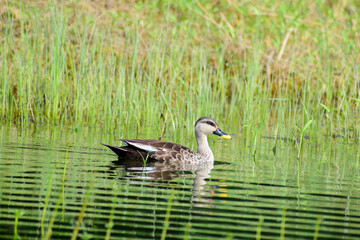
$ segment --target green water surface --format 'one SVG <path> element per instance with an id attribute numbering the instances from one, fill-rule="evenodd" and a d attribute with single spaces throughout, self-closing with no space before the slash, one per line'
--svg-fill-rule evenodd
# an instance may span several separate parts
<path id="1" fill-rule="evenodd" d="M 299 170 L 296 143 L 288 141 L 278 140 L 275 156 L 272 150 L 275 142 L 273 138 L 261 138 L 255 158 L 251 155 L 251 146 L 247 145 L 245 137 L 234 133 L 232 140 L 223 140 L 214 136 L 209 136 L 209 142 L 215 157 L 215 162 L 205 166 L 180 168 L 165 166 L 142 166 L 116 162 L 118 157 L 100 143 L 120 144 L 115 139 L 123 136 L 88 127 L 69 128 L 42 126 L 20 129 L 13 126 L 2 126 L 0 136 L 0 239 L 91 239 L 275 239 L 360 239 L 360 187 L 358 145 L 349 143 L 340 138 L 325 138 L 324 144 L 313 143 L 311 139 L 306 140 Z M 194 147 L 193 135 L 186 141 L 168 135 L 163 140 L 175 142 Z M 140 135 L 131 137 L 147 138 L 156 136 L 144 136 Z"/>

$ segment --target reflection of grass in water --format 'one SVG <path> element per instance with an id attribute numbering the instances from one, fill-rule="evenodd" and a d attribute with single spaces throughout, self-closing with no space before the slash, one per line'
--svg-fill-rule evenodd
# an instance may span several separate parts
<path id="1" fill-rule="evenodd" d="M 285 208 L 284 207 L 283 212 L 281 220 L 281 224 L 280 237 L 281 240 L 285 239 L 285 232 L 286 218 L 286 214 L 287 208 Z"/>
<path id="2" fill-rule="evenodd" d="M 63 183 L 62 186 L 64 186 L 65 178 L 66 171 L 68 160 L 68 155 L 70 143 L 68 142 L 67 144 L 65 158 L 63 171 L 62 182 Z"/>
<path id="3" fill-rule="evenodd" d="M 62 220 L 64 220 L 65 206 L 65 180 L 66 172 L 68 161 L 68 156 L 70 143 L 68 141 L 67 143 L 65 157 L 64 164 L 62 180 L 62 185 L 61 183 L 62 188 L 62 192 L 61 196 L 62 202 Z"/>
<path id="4" fill-rule="evenodd" d="M 83 231 L 88 231 L 93 235 L 95 231 L 96 235 L 104 238 L 108 236 L 114 237 L 121 234 L 128 234 L 128 232 L 119 233 L 119 229 L 122 226 L 133 228 L 132 223 L 122 223 L 121 218 L 119 220 L 119 214 L 121 214 L 126 205 L 118 204 L 115 209 L 120 208 L 122 212 L 118 212 L 110 206 L 112 196 L 116 193 L 111 190 L 112 183 L 114 183 L 113 178 L 105 179 L 102 178 L 107 176 L 107 174 L 101 173 L 101 169 L 97 168 L 99 161 L 99 157 L 91 154 L 88 154 L 89 152 L 78 149 L 76 146 L 72 147 L 71 151 L 68 151 L 68 166 L 66 170 L 65 188 L 66 197 L 68 205 L 66 207 L 66 220 L 61 223 L 52 225 L 52 220 L 55 215 L 56 217 L 56 221 L 61 221 L 61 213 L 56 214 L 57 209 L 53 207 L 56 203 L 56 199 L 54 202 L 54 196 L 57 196 L 61 191 L 64 161 L 66 158 L 66 147 L 69 136 L 60 131 L 62 135 L 56 134 L 57 138 L 52 141 L 61 146 L 61 155 L 59 158 L 57 170 L 57 177 L 53 179 L 53 185 L 50 202 L 47 208 L 46 217 L 44 222 L 45 228 L 45 239 L 46 239 L 50 230 L 54 231 L 54 237 L 60 235 L 59 226 L 69 225 L 66 234 L 67 236 L 71 235 L 79 216 L 84 199 L 84 192 L 79 196 L 72 193 L 74 191 L 68 191 L 76 187 L 81 186 L 85 190 L 89 184 L 88 180 L 93 178 L 88 175 L 89 171 L 95 171 L 100 175 L 97 175 L 97 180 L 103 179 L 103 182 L 104 183 L 98 182 L 95 188 L 101 188 L 100 192 L 94 191 L 92 196 L 96 197 L 98 199 L 103 198 L 102 194 L 106 193 L 106 203 L 103 203 L 103 199 L 99 204 L 94 198 L 94 202 L 89 201 L 87 209 L 79 229 L 78 238 Z M 242 213 L 234 213 L 234 217 L 238 217 L 239 219 L 238 225 L 232 225 L 231 220 L 229 222 L 226 216 L 231 216 L 232 206 L 225 204 L 219 204 L 218 212 L 220 216 L 213 215 L 214 219 L 205 220 L 204 225 L 197 220 L 191 219 L 188 229 L 184 229 L 189 233 L 184 233 L 184 237 L 196 235 L 200 231 L 199 229 L 203 228 L 206 223 L 210 224 L 207 234 L 217 234 L 222 230 L 225 232 L 223 237 L 236 238 L 241 235 L 240 231 L 243 230 L 254 237 L 258 233 L 264 236 L 268 236 L 270 234 L 278 236 L 280 239 L 280 232 L 282 221 L 281 216 L 283 213 L 281 210 L 282 207 L 287 205 L 287 202 L 281 202 L 280 211 L 275 214 L 277 215 L 269 218 L 267 216 L 259 228 L 259 217 L 258 213 L 261 214 L 261 209 L 251 216 L 243 216 Z M 139 200 L 144 198 L 149 201 L 149 198 L 157 199 L 154 201 L 157 210 L 153 212 L 156 219 L 156 224 L 154 223 L 153 228 L 150 227 L 153 218 L 149 217 L 146 222 L 141 220 L 142 218 L 141 214 L 141 209 L 138 215 L 135 211 L 131 211 L 131 206 L 128 212 L 125 210 L 126 213 L 133 221 L 140 220 L 137 227 L 139 227 L 139 231 L 144 231 L 144 226 L 147 226 L 147 230 L 151 231 L 155 228 L 157 232 L 160 228 L 159 236 L 166 226 L 164 224 L 167 207 L 169 203 L 168 199 L 171 194 L 169 188 L 166 189 L 166 194 L 162 193 L 161 201 L 158 197 L 153 198 L 153 194 L 159 194 L 159 192 L 150 187 L 145 189 L 145 191 L 139 193 L 136 186 L 134 186 L 130 183 L 121 186 L 125 188 L 128 187 L 130 192 L 126 193 L 120 190 L 118 199 L 127 198 L 130 196 L 128 205 L 134 205 L 138 204 L 143 209 L 148 209 L 149 207 L 145 205 L 145 207 Z M 214 176 L 216 180 L 220 176 L 224 177 L 224 179 L 229 180 L 229 182 L 233 181 L 237 184 L 236 178 L 242 177 L 241 180 L 246 179 L 244 175 L 226 174 L 235 172 L 228 170 L 237 167 L 242 170 L 238 172 L 244 172 L 246 163 L 247 164 L 255 165 L 250 158 L 241 163 L 242 159 L 237 158 L 238 163 L 235 166 L 234 164 L 224 165 L 219 164 L 217 167 L 224 170 L 224 174 L 216 175 L 220 172 L 213 171 Z M 180 215 L 188 213 L 186 209 L 178 208 L 185 203 L 180 201 L 182 203 L 176 202 L 176 204 L 172 201 L 170 212 L 168 215 L 168 223 L 165 236 L 170 237 L 169 233 L 174 234 L 172 233 L 178 229 L 182 229 L 178 222 L 180 213 Z M 280 173 L 288 174 L 289 173 L 296 173 L 296 158 L 289 162 L 294 163 L 294 168 L 287 169 L 284 165 L 289 160 L 285 160 L 282 158 L 278 158 L 274 164 L 274 172 L 268 176 L 272 179 L 277 179 L 281 177 Z M 291 210 L 291 215 L 287 214 L 284 216 L 291 220 L 291 221 L 286 220 L 285 236 L 293 234 L 294 228 L 292 224 L 293 214 L 293 210 Z M 238 185 L 231 185 L 230 183 L 230 191 L 233 197 L 238 197 L 242 199 L 243 190 L 240 190 Z M 258 157 L 259 160 L 256 165 L 254 174 L 260 173 L 257 171 L 264 168 L 264 163 L 271 167 L 273 165 L 268 163 L 273 160 L 267 161 Z M 309 235 L 314 234 L 315 222 L 304 219 L 304 220 L 310 228 L 306 228 Z M 19 224 L 19 234 L 26 233 L 26 223 L 22 222 L 23 218 L 20 217 Z M 211 220 L 219 221 L 224 220 L 223 225 L 224 229 L 217 229 L 216 225 L 211 225 Z M 48 181 L 47 180 L 41 194 L 43 199 L 45 198 Z M 180 195 L 185 194 L 188 198 L 189 196 L 190 188 L 180 191 Z M 76 209 L 73 203 L 72 197 L 80 198 L 82 202 L 77 202 Z M 304 161 L 304 171 L 308 171 L 310 162 Z M 80 176 L 80 175 L 76 168 L 79 168 L 87 172 Z M 183 186 L 190 187 L 192 183 L 191 178 L 189 178 L 187 183 Z M 222 207 L 224 207 L 225 212 L 230 211 L 224 216 L 220 215 Z M 97 224 L 94 224 L 93 219 L 101 219 L 101 225 Z M 261 182 L 265 178 L 251 178 L 255 181 Z M 99 139 L 101 135 L 89 134 L 94 138 Z M 51 166 L 53 165 L 45 165 L 50 166 L 50 170 L 48 167 L 48 172 L 46 180 L 51 173 Z M 296 157 L 297 151 L 296 147 L 292 148 L 295 157 Z M 176 196 L 179 196 L 179 190 L 177 187 L 175 191 Z M 83 162 L 74 161 L 74 159 L 84 159 Z M 324 233 L 320 231 L 317 236 L 321 237 Z M 240 206 L 236 205 L 235 208 L 239 208 L 241 209 L 246 206 Z M 304 148 L 304 158 L 308 152 Z M 74 167 L 73 163 L 79 163 L 78 167 Z M 180 177 L 177 184 L 181 183 L 183 181 Z M 109 161 L 115 159 L 115 157 L 110 157 Z M 100 215 L 92 215 L 96 211 Z M 58 138 L 63 138 L 63 141 L 58 141 Z M 209 185 L 215 185 L 210 180 Z M 133 197 L 139 197 L 140 199 L 131 199 Z M 162 204 L 158 204 L 157 200 L 160 200 Z M 145 186 L 145 185 L 137 183 L 138 187 L 141 185 Z M 35 223 L 40 221 L 35 218 Z M 268 194 L 269 192 L 264 191 L 264 194 Z M 237 229 L 237 227 L 242 227 L 241 230 Z M 148 180 L 143 182 L 149 184 Z M 149 204 L 149 202 L 142 202 L 145 204 Z M 176 206 L 176 210 L 174 213 L 174 206 Z M 244 181 L 251 183 L 251 180 Z M 243 189 L 250 189 L 248 186 Z M 93 163 L 95 160 L 95 170 Z M 121 179 L 121 184 L 125 183 Z M 250 193 L 250 202 L 252 193 Z M 276 192 L 271 192 L 272 194 L 276 194 Z M 320 159 L 324 159 L 327 157 L 323 157 Z M 293 206 L 291 202 L 289 206 Z M 88 145 L 93 146 L 93 143 Z M 283 167 L 284 169 L 278 170 Z M 232 230 L 231 234 L 228 233 Z M 88 150 L 92 152 L 92 149 Z M 238 156 L 235 153 L 234 156 Z M 130 178 L 129 181 L 133 181 Z M 143 196 L 142 193 L 146 193 Z M 252 214 L 252 211 L 248 212 Z M 114 224 L 111 224 L 112 220 Z M 184 222 L 184 228 L 186 223 Z M 241 223 L 245 225 L 243 227 Z M 83 153 L 78 153 L 79 151 Z M 251 221 L 246 221 L 251 219 Z M 75 221 L 75 224 L 72 222 Z"/>
<path id="5" fill-rule="evenodd" d="M 114 192 L 114 195 L 112 201 L 112 205 L 109 218 L 109 222 L 107 224 L 107 229 L 106 233 L 105 240 L 109 240 L 111 236 L 111 231 L 115 224 L 114 223 L 114 215 L 116 207 L 117 201 L 118 191 L 119 191 L 117 183 L 116 185 L 115 183 L 113 188 Z"/>
<path id="6" fill-rule="evenodd" d="M 64 194 L 63 192 L 60 196 L 54 209 L 51 213 L 52 215 L 50 219 L 49 223 L 47 227 L 46 235 L 41 237 L 43 238 L 41 239 L 45 239 L 47 240 L 51 239 L 52 233 L 52 228 L 56 219 L 58 210 L 60 206 L 60 204 L 64 196 L 62 195 Z"/>
<path id="7" fill-rule="evenodd" d="M 78 218 L 76 222 L 76 224 L 75 228 L 74 228 L 72 233 L 71 240 L 73 240 L 77 239 L 78 234 L 80 229 L 80 226 L 83 221 L 84 215 L 85 217 L 86 210 L 89 200 L 91 192 L 93 188 L 92 184 L 90 184 L 89 188 L 88 188 L 84 198 L 83 202 Z"/>

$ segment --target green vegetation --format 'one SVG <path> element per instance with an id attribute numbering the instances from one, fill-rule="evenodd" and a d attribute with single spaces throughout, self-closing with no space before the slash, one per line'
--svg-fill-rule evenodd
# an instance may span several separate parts
<path id="1" fill-rule="evenodd" d="M 327 1 L 302 1 L 298 2 L 268 1 L 219 1 L 211 3 L 204 1 L 148 2 L 133 2 L 121 3 L 97 1 L 91 4 L 84 2 L 43 2 L 3 1 L 1 15 L 0 49 L 1 73 L 0 112 L 5 122 L 14 121 L 24 126 L 32 122 L 39 123 L 101 126 L 106 129 L 112 130 L 120 128 L 149 126 L 163 136 L 166 130 L 186 126 L 191 132 L 194 121 L 200 116 L 208 115 L 216 118 L 234 131 L 240 131 L 243 125 L 252 126 L 243 130 L 246 135 L 259 137 L 258 131 L 273 136 L 271 129 L 276 129 L 279 136 L 297 134 L 296 126 L 303 126 L 310 118 L 314 120 L 310 133 L 314 139 L 325 134 L 355 135 L 359 122 L 359 44 L 357 35 L 359 31 L 359 6 L 356 0 L 343 2 Z"/>
<path id="2" fill-rule="evenodd" d="M 44 205 L 41 218 L 41 233 L 42 239 L 45 235 L 45 228 L 44 223 L 46 215 L 48 205 L 50 198 L 52 186 L 52 182 L 54 175 L 54 171 L 56 170 L 53 170 L 50 177 L 48 182 L 48 186 L 46 196 Z"/>
<path id="3" fill-rule="evenodd" d="M 102 183 L 103 175 L 96 177 L 98 194 L 94 200 L 91 194 L 92 175 L 88 173 L 89 166 L 99 162 L 98 156 L 81 155 L 80 150 L 74 151 L 72 143 L 86 142 L 90 146 L 98 146 L 100 141 L 111 143 L 114 137 L 152 136 L 161 137 L 174 134 L 180 144 L 193 135 L 194 121 L 201 116 L 215 117 L 225 132 L 243 135 L 229 144 L 238 147 L 232 152 L 233 166 L 221 165 L 216 177 L 235 185 L 229 191 L 230 200 L 240 195 L 258 203 L 254 187 L 264 187 L 270 196 L 287 195 L 292 192 L 272 192 L 260 184 L 248 187 L 247 182 L 259 182 L 251 176 L 264 176 L 259 183 L 275 181 L 274 187 L 291 185 L 292 180 L 297 182 L 296 204 L 290 205 L 290 198 L 274 207 L 284 208 L 280 215 L 258 213 L 244 217 L 241 211 L 235 213 L 239 221 L 237 226 L 224 225 L 224 237 L 235 238 L 239 229 L 258 239 L 270 232 L 284 240 L 288 234 L 295 234 L 290 224 L 299 220 L 297 214 L 290 210 L 309 207 L 308 201 L 313 201 L 311 194 L 324 186 L 312 189 L 305 184 L 309 174 L 330 176 L 326 186 L 342 182 L 349 175 L 356 179 L 360 158 L 358 149 L 359 133 L 360 88 L 359 59 L 360 5 L 358 0 L 340 1 L 327 0 L 303 1 L 182 1 L 38 1 L 0 0 L 0 111 L 3 130 L 12 132 L 14 125 L 30 139 L 27 126 L 44 126 L 44 136 L 49 136 L 53 148 L 62 137 L 67 146 L 60 158 L 55 151 L 45 157 L 57 159 L 58 163 L 36 173 L 41 174 L 46 170 L 44 185 L 39 191 L 43 203 L 31 219 L 39 225 L 39 238 L 48 239 L 64 230 L 57 228 L 57 221 L 61 221 L 69 238 L 86 237 L 86 225 L 92 226 L 94 217 L 106 217 L 97 234 L 107 239 L 120 234 L 121 228 L 134 220 L 140 220 L 145 230 L 162 226 L 159 236 L 163 239 L 180 229 L 177 221 L 186 220 L 183 225 L 184 239 L 190 238 L 195 230 L 205 227 L 212 233 L 212 227 L 222 229 L 211 217 L 212 212 L 200 221 L 186 219 L 187 211 L 180 208 L 186 205 L 190 187 L 170 191 L 168 184 L 158 189 L 151 186 L 139 193 L 130 191 L 134 185 L 123 179 L 117 192 L 109 192 L 110 178 Z M 19 225 L 26 226 L 30 210 L 25 214 L 18 205 L 11 205 L 20 208 L 14 212 L 2 214 L 13 221 L 14 230 L 9 233 L 13 239 L 21 239 Z M 314 215 L 319 215 L 304 236 L 327 237 L 327 220 L 318 209 Z M 265 149 L 263 136 L 275 137 L 273 151 L 275 155 L 284 139 L 295 147 L 283 150 L 282 154 L 290 156 L 279 161 L 273 161 L 270 148 Z M 332 205 L 329 197 L 329 208 L 334 207 L 333 221 L 342 222 L 342 215 L 357 217 L 341 211 L 343 206 Z M 215 215 L 223 209 L 225 224 L 232 210 L 224 203 Z M 341 141 L 357 143 L 339 146 L 327 136 L 340 137 Z M 144 200 L 157 202 L 153 212 L 141 204 Z M 68 135 L 62 136 L 62 128 L 54 125 L 66 126 L 74 130 Z M 31 174 L 33 170 L 26 172 L 14 167 L 15 175 Z M 18 198 L 3 193 L 1 197 L 10 202 Z M 339 194 L 350 202 L 352 187 L 349 192 Z M 91 171 L 99 175 L 103 169 L 99 167 Z M 340 169 L 338 174 L 329 174 L 334 168 Z M 107 208 L 107 194 L 111 200 L 111 207 Z M 303 192 L 306 200 L 299 206 Z M 254 161 L 246 161 L 246 156 L 252 156 Z M 7 194 L 14 190 L 9 187 L 4 190 Z M 122 215 L 125 208 L 129 210 L 129 215 Z M 24 195 L 36 203 L 40 200 Z M 259 155 L 263 157 L 260 165 L 257 160 Z M 316 177 L 311 183 L 324 180 Z M 131 230 L 124 230 L 124 234 L 132 234 Z M 312 146 L 306 145 L 310 136 Z M 77 205 L 72 204 L 78 195 Z M 58 211 L 61 203 L 61 220 Z M 293 169 L 293 159 L 298 159 Z M 325 191 L 323 196 L 333 196 Z M 142 211 L 138 211 L 134 206 L 140 206 Z M 96 150 L 87 148 L 87 153 Z M 244 195 L 243 189 L 251 193 Z M 17 165 L 27 165 L 22 161 Z M 225 199 L 218 196 L 215 200 Z M 237 175 L 232 175 L 235 168 Z"/>
<path id="4" fill-rule="evenodd" d="M 23 215 L 24 215 L 24 211 L 16 209 L 15 212 L 14 230 L 14 234 L 13 239 L 19 239 L 18 231 L 18 227 L 19 217 Z"/>
<path id="5" fill-rule="evenodd" d="M 263 223 L 264 219 L 264 217 L 260 217 L 259 220 L 256 232 L 256 240 L 260 240 L 261 238 L 261 227 Z"/>
<path id="6" fill-rule="evenodd" d="M 166 236 L 167 230 L 170 224 L 170 219 L 172 204 L 174 198 L 175 192 L 173 188 L 172 190 L 168 201 L 167 210 L 166 208 L 166 213 L 164 221 L 164 224 L 161 236 L 161 240 L 165 240 L 166 238 Z"/>
<path id="7" fill-rule="evenodd" d="M 286 214 L 287 208 L 284 208 L 283 211 L 281 224 L 281 228 L 280 239 L 283 240 L 285 239 L 285 232 L 286 218 Z"/>
<path id="8" fill-rule="evenodd" d="M 323 219 L 320 217 L 318 217 L 317 219 L 314 235 L 314 240 L 317 240 L 318 238 L 319 231 L 320 225 Z"/>

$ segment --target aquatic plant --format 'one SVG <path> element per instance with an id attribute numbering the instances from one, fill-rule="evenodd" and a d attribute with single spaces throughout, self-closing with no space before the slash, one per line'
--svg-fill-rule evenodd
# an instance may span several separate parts
<path id="1" fill-rule="evenodd" d="M 214 7 L 198 1 L 194 4 L 186 1 L 153 3 L 147 3 L 140 6 L 123 3 L 105 9 L 99 2 L 92 5 L 62 2 L 25 3 L 20 1 L 6 1 L 1 17 L 3 22 L 0 47 L 1 71 L 0 112 L 5 122 L 14 121 L 24 126 L 33 122 L 38 123 L 100 126 L 106 129 L 124 129 L 134 124 L 138 127 L 149 126 L 161 136 L 166 134 L 166 129 L 175 129 L 182 126 L 190 126 L 200 116 L 211 115 L 235 129 L 241 129 L 242 125 L 261 126 L 261 133 L 252 134 L 250 145 L 256 146 L 259 135 L 272 135 L 270 129 L 277 128 L 280 136 L 289 136 L 289 129 L 302 124 L 304 111 L 308 112 L 314 120 L 309 133 L 316 140 L 318 133 L 337 134 L 343 130 L 355 129 L 358 124 L 359 94 L 358 43 L 356 33 L 358 14 L 352 10 L 356 1 L 348 1 L 346 5 L 287 3 L 274 1 L 270 4 L 257 1 L 250 5 L 243 3 L 239 5 L 231 1 L 218 1 Z"/>

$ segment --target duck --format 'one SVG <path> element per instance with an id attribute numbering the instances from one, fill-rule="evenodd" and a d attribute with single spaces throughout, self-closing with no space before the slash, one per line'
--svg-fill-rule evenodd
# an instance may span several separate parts
<path id="1" fill-rule="evenodd" d="M 156 162 L 178 164 L 176 163 L 189 164 L 194 164 L 214 161 L 214 156 L 211 149 L 208 144 L 207 135 L 212 134 L 216 135 L 225 139 L 231 139 L 231 136 L 221 130 L 215 120 L 209 117 L 200 117 L 195 124 L 195 133 L 197 144 L 197 152 L 193 151 L 189 148 L 175 143 L 158 140 L 138 139 L 118 139 L 126 145 L 121 147 L 104 144 L 103 145 L 109 148 L 119 156 L 119 160 L 140 160 L 148 162 Z"/>

